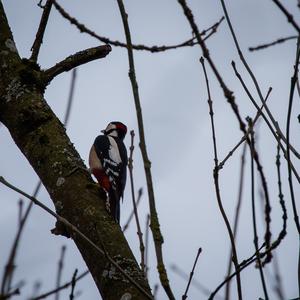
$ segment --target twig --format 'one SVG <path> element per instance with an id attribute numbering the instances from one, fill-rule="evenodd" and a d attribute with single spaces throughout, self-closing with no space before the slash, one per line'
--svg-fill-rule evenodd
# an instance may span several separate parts
<path id="1" fill-rule="evenodd" d="M 100 248 L 76 227 L 67 220 L 56 213 L 50 209 L 45 205 L 39 201 L 35 198 L 29 195 L 8 182 L 1 176 L 0 177 L 0 182 L 5 185 L 9 188 L 21 194 L 25 197 L 32 201 L 35 204 L 40 207 L 44 210 L 49 214 L 56 218 L 59 222 L 63 223 L 66 227 L 70 229 L 70 231 L 75 233 L 84 240 L 88 243 L 102 255 L 106 257 L 109 262 L 117 269 L 118 269 L 123 276 L 128 280 L 141 292 L 147 297 L 150 299 L 154 299 L 151 295 L 150 296 L 146 290 L 142 287 L 129 275 L 119 266 L 119 264 L 114 261 L 108 254 L 104 252 L 104 250 Z"/>
<path id="2" fill-rule="evenodd" d="M 30 300 L 38 300 L 46 298 L 52 295 L 57 293 L 57 292 L 67 288 L 72 284 L 72 280 L 68 282 L 55 289 L 43 294 L 29 299 Z M 84 271 L 82 274 L 77 277 L 76 276 L 76 281 L 78 281 L 83 278 L 90 273 L 89 270 Z"/>
<path id="3" fill-rule="evenodd" d="M 230 150 L 224 159 L 219 163 L 218 168 L 221 169 L 223 168 L 225 163 L 233 154 L 239 147 L 247 138 L 250 132 L 251 128 L 248 128 L 246 132 L 238 143 L 234 146 L 232 150 Z M 253 126 L 254 126 L 259 118 L 262 114 L 262 111 L 270 94 L 272 90 L 272 88 L 270 87 L 264 101 L 263 105 L 259 108 L 253 121 Z"/>
<path id="4" fill-rule="evenodd" d="M 58 63 L 54 66 L 44 71 L 44 78 L 45 84 L 49 84 L 52 79 L 58 75 L 64 72 L 66 72 L 88 62 L 101 58 L 103 58 L 108 55 L 111 50 L 111 46 L 107 45 L 104 45 L 100 46 L 94 47 L 80 51 L 70 56 L 69 56 L 62 61 Z"/>
<path id="5" fill-rule="evenodd" d="M 69 120 L 70 115 L 73 101 L 74 95 L 75 86 L 76 80 L 77 71 L 76 67 L 75 69 L 73 69 L 71 77 L 71 82 L 69 94 L 66 111 L 65 113 L 64 122 L 64 126 L 67 127 Z"/>
<path id="6" fill-rule="evenodd" d="M 264 98 L 261 91 L 260 87 L 255 76 L 247 62 L 240 47 L 237 39 L 232 25 L 227 10 L 224 0 L 220 0 L 222 5 L 222 6 L 225 16 L 227 22 L 231 33 L 239 56 L 241 61 L 245 67 L 251 78 L 254 84 L 260 99 L 262 103 L 264 102 Z M 278 134 L 283 141 L 286 141 L 280 129 L 278 124 L 273 117 L 267 105 L 265 105 L 265 108 L 268 115 L 276 129 Z M 258 106 L 254 101 L 253 97 L 249 98 L 258 110 Z M 276 139 L 278 141 L 278 137 L 274 133 L 273 127 L 272 130 L 268 123 L 268 125 Z M 297 152 L 298 156 L 296 157 L 300 158 L 300 156 Z M 298 179 L 300 183 L 300 179 L 298 175 Z"/>
<path id="7" fill-rule="evenodd" d="M 134 135 L 135 135 L 133 130 L 130 131 L 131 139 L 130 154 L 128 162 L 128 166 L 130 177 L 131 191 L 132 195 L 133 209 L 136 222 L 138 238 L 139 238 L 140 249 L 141 257 L 141 263 L 140 263 L 143 274 L 145 275 L 145 247 L 143 241 L 143 235 L 141 230 L 136 203 L 135 198 L 135 194 L 133 176 L 133 161 L 134 141 Z"/>
<path id="8" fill-rule="evenodd" d="M 266 116 L 262 111 L 261 114 L 263 118 L 277 142 L 278 142 L 279 138 L 287 145 L 287 141 L 279 126 L 278 122 L 275 119 L 269 109 L 264 99 L 262 101 L 266 111 L 271 121 L 271 123 Z M 250 100 L 257 110 L 260 110 L 259 106 L 256 102 L 254 98 L 251 94 L 240 74 L 237 70 L 236 65 L 234 61 L 232 61 L 232 66 L 236 75 L 243 87 L 246 93 Z M 297 158 L 300 159 L 300 155 L 292 145 L 290 145 L 290 149 Z M 275 131 L 273 128 L 271 124 L 272 123 L 275 128 Z M 284 150 L 284 146 L 281 146 L 281 149 Z"/>
<path id="9" fill-rule="evenodd" d="M 298 76 L 298 72 L 300 55 L 300 35 L 297 40 L 296 55 L 294 67 L 294 72 L 291 79 L 291 84 L 290 88 L 289 101 L 286 126 L 287 148 L 287 157 L 288 175 L 288 179 L 291 198 L 294 217 L 294 219 L 298 233 L 300 238 L 300 227 L 299 220 L 296 203 L 293 185 L 292 171 L 291 167 L 290 150 L 290 146 L 289 142 L 290 138 L 290 124 L 293 102 L 294 92 Z M 298 286 L 299 298 L 300 296 L 300 239 L 299 242 L 299 246 L 298 269 Z"/>
<path id="10" fill-rule="evenodd" d="M 300 234 L 300 227 L 295 198 L 293 186 L 292 175 L 291 163 L 290 152 L 290 124 L 291 116 L 295 86 L 297 81 L 298 75 L 298 68 L 300 56 L 300 37 L 298 37 L 297 45 L 295 62 L 294 67 L 294 72 L 291 79 L 291 84 L 290 88 L 289 101 L 286 126 L 286 133 L 287 143 L 286 154 L 288 169 L 288 179 L 291 197 L 293 211 L 294 215 L 294 219 L 299 236 Z M 300 277 L 299 279 L 299 296 L 300 294 Z M 299 271 L 299 277 L 300 275 L 300 268 Z"/>
<path id="11" fill-rule="evenodd" d="M 78 270 L 79 269 L 75 269 L 75 271 L 72 277 L 71 286 L 71 292 L 69 298 L 71 300 L 75 299 L 74 298 L 74 294 L 75 286 L 77 281 L 76 278 Z"/>
<path id="12" fill-rule="evenodd" d="M 53 1 L 54 6 L 58 11 L 58 12 L 81 32 L 83 32 L 89 35 L 106 44 L 109 44 L 118 47 L 127 48 L 127 44 L 116 40 L 112 40 L 106 37 L 101 36 L 97 34 L 93 31 L 88 28 L 82 23 L 81 23 L 71 16 L 54 0 Z M 173 45 L 148 46 L 139 44 L 140 45 L 132 45 L 132 50 L 137 50 L 148 51 L 152 53 L 157 53 L 174 49 L 185 47 L 192 47 L 198 44 L 194 37 L 179 44 Z M 217 31 L 217 29 L 224 19 L 222 16 L 219 21 L 218 21 L 207 29 L 202 31 L 200 34 L 204 36 L 209 32 L 211 32 L 204 38 L 206 39 L 208 38 Z"/>
<path id="13" fill-rule="evenodd" d="M 214 124 L 214 120 L 213 116 L 214 116 L 212 99 L 211 99 L 209 83 L 205 66 L 204 59 L 201 57 L 200 61 L 202 66 L 205 77 L 206 85 L 207 89 L 208 97 L 209 112 L 211 121 L 212 134 L 214 153 L 214 158 L 215 166 L 213 172 L 214 181 L 215 189 L 218 205 L 220 211 L 226 226 L 229 236 L 231 244 L 232 250 L 232 259 L 237 273 L 239 271 L 238 266 L 238 260 L 236 248 L 234 238 L 230 224 L 225 211 L 223 207 L 220 191 L 219 184 L 219 175 L 218 162 L 217 147 L 215 129 Z M 241 280 L 240 279 L 239 272 L 236 277 L 238 294 L 238 298 L 241 300 L 242 298 Z"/>
<path id="14" fill-rule="evenodd" d="M 287 216 L 287 212 L 285 204 L 283 197 L 281 186 L 280 160 L 279 150 L 280 148 L 278 145 L 278 153 L 276 158 L 276 162 L 278 179 L 279 194 L 280 204 L 282 208 L 283 213 L 282 217 L 283 221 L 283 227 L 279 234 L 277 239 L 272 243 L 271 247 L 264 252 L 263 253 L 259 253 L 260 257 L 262 258 L 270 252 L 277 248 L 285 236 L 286 234 Z M 214 292 L 210 295 L 209 300 L 214 298 L 218 291 L 235 276 L 237 275 L 237 272 L 235 272 L 229 276 L 216 288 Z M 256 261 L 256 260 L 255 256 L 258 254 L 255 252 L 252 256 L 240 263 L 240 272 L 251 264 Z M 259 249 L 259 251 L 265 246 L 265 242 Z"/>
<path id="15" fill-rule="evenodd" d="M 242 151 L 240 169 L 240 174 L 239 178 L 240 178 L 239 184 L 238 199 L 236 207 L 234 223 L 233 231 L 234 239 L 236 240 L 238 225 L 242 200 L 242 196 L 244 184 L 245 163 L 245 158 L 246 150 L 247 148 L 245 143 Z M 230 258 L 228 264 L 227 275 L 226 277 L 230 276 L 232 265 L 232 251 L 231 249 Z M 229 300 L 230 298 L 230 282 L 226 285 L 225 296 L 225 300 Z M 254 126 L 254 121 L 253 124 Z"/>
<path id="16" fill-rule="evenodd" d="M 287 18 L 288 22 L 292 24 L 292 25 L 298 32 L 299 35 L 300 33 L 300 29 L 298 25 L 294 20 L 293 15 L 290 14 L 287 9 L 283 6 L 279 0 L 273 0 L 273 1 L 279 8 Z"/>
<path id="17" fill-rule="evenodd" d="M 278 299 L 283 300 L 287 299 L 285 298 L 283 289 L 282 280 L 280 274 L 279 266 L 276 254 L 276 253 L 277 252 L 273 253 L 274 258 L 273 259 L 274 272 L 275 278 L 275 282 L 273 288 L 275 292 L 278 296 Z"/>
<path id="18" fill-rule="evenodd" d="M 28 297 L 28 300 L 34 298 L 38 295 L 42 285 L 42 282 L 38 280 L 36 280 L 33 284 L 33 288 L 32 295 L 29 299 Z"/>
<path id="19" fill-rule="evenodd" d="M 25 212 L 20 221 L 18 229 L 12 246 L 8 260 L 5 267 L 4 273 L 2 279 L 1 290 L 1 294 L 5 294 L 9 292 L 13 278 L 14 273 L 15 269 L 15 261 L 20 241 L 26 221 L 27 221 L 32 208 L 32 201 L 27 207 Z M 33 196 L 34 198 L 38 193 L 39 191 L 41 186 L 41 182 L 39 181 L 34 191 Z"/>
<path id="20" fill-rule="evenodd" d="M 272 120 L 273 119 L 275 123 L 276 132 L 275 131 L 267 118 L 263 112 L 261 114 L 262 116 L 269 128 L 276 140 L 279 144 L 283 152 L 285 157 L 286 157 L 286 151 L 284 147 L 281 142 L 282 139 L 286 145 L 286 139 L 281 132 L 277 122 L 275 121 L 273 117 L 270 119 Z M 234 62 L 232 62 L 232 65 L 236 75 L 240 81 L 243 87 L 249 98 L 256 108 L 257 109 L 259 109 L 259 107 L 245 84 L 241 76 L 237 70 Z M 293 165 L 292 162 L 290 162 L 292 170 L 299 183 L 300 183 L 300 177 L 297 172 L 297 171 Z M 300 157 L 296 150 L 290 145 L 290 149 L 297 158 L 300 158 Z M 265 102 L 264 101 L 264 105 L 267 111 L 268 111 L 268 115 L 272 117 L 269 110 L 267 110 L 267 106 Z"/>
<path id="21" fill-rule="evenodd" d="M 47 2 L 44 7 L 43 9 L 43 13 L 41 18 L 38 30 L 36 36 L 35 40 L 31 48 L 32 53 L 30 59 L 31 60 L 35 62 L 36 62 L 38 57 L 40 48 L 43 41 L 43 38 L 47 24 L 52 6 L 53 2 L 53 0 L 47 0 Z"/>
<path id="22" fill-rule="evenodd" d="M 23 213 L 24 202 L 23 199 L 20 198 L 18 203 L 19 207 L 18 222 L 18 226 L 20 227 L 22 221 Z"/>
<path id="23" fill-rule="evenodd" d="M 192 280 L 191 285 L 198 289 L 203 295 L 208 296 L 211 294 L 211 291 L 201 283 L 195 279 Z M 183 279 L 186 281 L 190 280 L 189 279 L 189 275 L 187 274 L 176 265 L 174 264 L 171 265 L 171 270 L 181 277 Z M 223 300 L 223 298 L 217 295 L 214 299 Z"/>
<path id="24" fill-rule="evenodd" d="M 158 291 L 159 289 L 159 285 L 157 284 L 155 284 L 153 290 L 154 299 L 157 300 L 155 299 L 159 300 L 157 298 Z"/>
<path id="25" fill-rule="evenodd" d="M 12 291 L 6 294 L 0 294 L 0 300 L 5 300 L 9 299 L 13 296 L 18 295 L 20 295 L 20 291 L 19 288 L 17 288 Z"/>
<path id="26" fill-rule="evenodd" d="M 145 237 L 145 277 L 148 278 L 148 272 L 149 268 L 148 263 L 149 244 L 149 228 L 150 220 L 150 216 L 148 213 L 146 219 Z"/>
<path id="27" fill-rule="evenodd" d="M 272 46 L 282 43 L 283 43 L 289 40 L 295 39 L 298 37 L 296 36 L 287 36 L 289 37 L 280 38 L 272 42 L 263 44 L 253 47 L 249 47 L 248 50 L 251 51 L 255 51 L 265 49 Z"/>
<path id="28" fill-rule="evenodd" d="M 214 299 L 219 290 L 226 284 L 234 277 L 236 276 L 243 270 L 249 266 L 254 262 L 256 261 L 256 257 L 257 253 L 255 252 L 252 256 L 247 259 L 243 261 L 239 264 L 239 270 L 237 273 L 236 271 L 233 273 L 217 286 L 217 287 L 210 295 L 208 299 L 209 300 L 210 300 Z M 259 253 L 259 254 L 262 258 L 266 253 L 266 252 L 270 251 L 270 249 L 263 253 Z M 265 245 L 264 243 L 259 249 L 259 252 Z"/>
<path id="29" fill-rule="evenodd" d="M 248 120 L 249 126 L 251 129 L 250 135 L 251 137 L 251 142 L 250 146 L 251 154 L 251 187 L 252 219 L 253 224 L 254 244 L 257 256 L 257 261 L 259 269 L 260 276 L 263 288 L 264 293 L 266 300 L 268 300 L 269 299 L 266 285 L 263 271 L 262 266 L 262 262 L 260 257 L 259 252 L 257 229 L 256 217 L 255 204 L 255 191 L 254 164 L 254 156 L 256 155 L 255 144 L 253 128 L 252 120 L 249 118 Z"/>
<path id="30" fill-rule="evenodd" d="M 127 230 L 130 224 L 130 223 L 134 216 L 134 210 L 132 210 L 131 214 L 129 216 L 127 221 L 123 227 L 123 233 Z M 138 191 L 138 195 L 136 203 L 136 207 L 138 207 L 139 204 L 142 197 L 143 191 L 141 187 Z"/>
<path id="31" fill-rule="evenodd" d="M 134 61 L 131 38 L 130 31 L 128 23 L 128 16 L 125 10 L 122 0 L 118 0 L 118 4 L 123 23 L 126 39 L 128 53 L 129 69 L 129 75 L 132 87 L 133 94 L 136 108 L 138 123 L 140 143 L 140 147 L 143 159 L 144 166 L 146 177 L 150 210 L 151 223 L 150 226 L 153 236 L 155 247 L 157 262 L 157 267 L 159 274 L 160 281 L 164 289 L 170 300 L 175 300 L 173 293 L 169 284 L 169 281 L 163 259 L 162 249 L 163 239 L 161 232 L 157 213 L 155 205 L 155 201 L 153 187 L 151 169 L 151 163 L 148 157 L 146 146 L 142 113 L 138 89 L 138 86 L 135 73 Z"/>
<path id="32" fill-rule="evenodd" d="M 61 279 L 62 272 L 63 268 L 63 264 L 66 248 L 66 247 L 64 244 L 61 249 L 61 254 L 60 258 L 58 262 L 58 267 L 56 283 L 56 288 L 59 288 Z M 59 289 L 55 295 L 55 300 L 59 300 Z"/>
<path id="33" fill-rule="evenodd" d="M 201 254 L 202 250 L 203 249 L 199 248 L 196 256 L 192 270 L 190 273 L 190 274 L 188 282 L 184 295 L 182 296 L 182 300 L 188 299 L 187 298 L 187 294 L 193 277 L 195 268 L 200 254 Z"/>

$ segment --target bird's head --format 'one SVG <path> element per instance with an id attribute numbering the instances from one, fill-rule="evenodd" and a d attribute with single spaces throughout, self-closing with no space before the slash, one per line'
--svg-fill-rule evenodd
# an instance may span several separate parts
<path id="1" fill-rule="evenodd" d="M 100 131 L 106 135 L 114 136 L 119 138 L 122 140 L 123 140 L 127 132 L 127 127 L 123 123 L 118 121 L 113 121 L 115 122 L 111 122 L 107 125 L 106 129 Z"/>

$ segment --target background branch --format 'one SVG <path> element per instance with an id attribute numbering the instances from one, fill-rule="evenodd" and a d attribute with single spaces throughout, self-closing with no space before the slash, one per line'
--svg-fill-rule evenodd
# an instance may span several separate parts
<path id="1" fill-rule="evenodd" d="M 106 37 L 101 36 L 97 34 L 93 31 L 88 28 L 83 24 L 79 22 L 73 17 L 68 14 L 55 0 L 53 0 L 53 3 L 58 12 L 73 25 L 77 27 L 80 32 L 86 33 L 100 41 L 106 44 L 109 44 L 118 47 L 128 48 L 127 44 L 116 40 L 112 40 Z M 161 45 L 157 46 L 157 45 L 153 46 L 141 45 L 142 44 L 136 45 L 132 44 L 132 49 L 137 50 L 148 51 L 152 53 L 156 53 L 163 52 L 169 50 L 185 47 L 192 47 L 198 44 L 194 37 L 175 45 Z M 221 17 L 219 21 L 218 21 L 207 29 L 202 31 L 200 34 L 204 36 L 204 35 L 208 34 L 206 35 L 205 40 L 215 33 L 216 33 L 219 26 L 225 18 Z"/>
<path id="2" fill-rule="evenodd" d="M 280 38 L 274 41 L 269 43 L 265 43 L 254 47 L 249 47 L 248 50 L 251 51 L 255 51 L 265 49 L 272 46 L 283 43 L 289 40 L 296 39 L 297 39 L 297 36 L 287 36 L 289 37 Z"/>
<path id="3" fill-rule="evenodd" d="M 133 210 L 136 222 L 138 238 L 139 238 L 140 249 L 141 257 L 141 263 L 140 263 L 142 271 L 145 275 L 145 247 L 143 241 L 143 235 L 141 229 L 136 203 L 135 198 L 135 194 L 133 176 L 133 161 L 134 141 L 134 132 L 132 129 L 130 132 L 131 138 L 130 153 L 128 163 L 129 172 L 130 176 L 130 181 L 132 197 L 133 206 Z"/>

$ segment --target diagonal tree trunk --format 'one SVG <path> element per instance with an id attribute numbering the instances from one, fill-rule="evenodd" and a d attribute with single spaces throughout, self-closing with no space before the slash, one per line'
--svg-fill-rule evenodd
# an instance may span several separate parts
<path id="1" fill-rule="evenodd" d="M 88 267 L 103 299 L 152 299 L 150 288 L 137 263 L 120 228 L 106 211 L 104 203 L 105 195 L 92 180 L 80 157 L 67 136 L 64 128 L 43 97 L 45 86 L 50 82 L 46 72 L 41 71 L 36 63 L 19 57 L 5 14 L 1 1 L 0 2 L 0 120 L 8 129 L 13 139 L 40 178 L 47 190 L 55 206 L 57 213 L 75 226 L 105 253 L 103 255 L 77 234 L 65 228 L 68 232 L 63 232 L 61 228 L 57 227 L 57 233 L 64 233 L 72 237 Z M 107 256 L 111 257 L 134 281 L 130 281 L 108 261 Z M 110 46 L 103 46 L 103 53 L 97 58 L 104 57 L 110 50 Z M 130 298 L 123 295 L 130 294 Z M 142 288 L 136 288 L 137 284 Z"/>

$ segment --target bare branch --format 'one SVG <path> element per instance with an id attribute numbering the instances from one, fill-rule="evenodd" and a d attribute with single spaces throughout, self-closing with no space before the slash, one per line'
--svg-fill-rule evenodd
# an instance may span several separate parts
<path id="1" fill-rule="evenodd" d="M 64 126 L 67 127 L 69 120 L 72 106 L 74 95 L 75 85 L 76 81 L 76 77 L 77 73 L 76 69 L 73 69 L 72 74 L 70 88 L 69 95 L 68 99 L 67 106 L 64 119 Z"/>
<path id="2" fill-rule="evenodd" d="M 123 23 L 126 38 L 128 54 L 129 68 L 129 75 L 132 87 L 133 94 L 135 103 L 138 122 L 139 133 L 140 143 L 140 147 L 143 159 L 144 166 L 147 184 L 150 212 L 151 223 L 150 226 L 153 236 L 155 247 L 157 262 L 157 267 L 159 274 L 160 281 L 166 293 L 170 300 L 175 300 L 173 293 L 169 284 L 167 273 L 163 260 L 162 246 L 163 242 L 163 238 L 160 229 L 159 221 L 155 205 L 155 199 L 154 195 L 152 178 L 151 169 L 151 163 L 148 157 L 146 146 L 142 113 L 138 88 L 135 72 L 134 61 L 130 31 L 128 23 L 128 17 L 122 0 L 118 0 L 118 4 Z"/>
<path id="3" fill-rule="evenodd" d="M 46 206 L 35 198 L 29 195 L 23 191 L 14 186 L 8 182 L 1 176 L 0 177 L 0 182 L 8 187 L 13 190 L 21 194 L 25 197 L 32 201 L 35 204 L 40 207 L 48 213 L 54 217 L 60 222 L 70 229 L 71 232 L 75 233 L 88 243 L 101 254 L 105 256 L 110 263 L 117 269 L 119 270 L 124 277 L 128 280 L 141 292 L 149 299 L 153 299 L 153 297 L 146 292 L 140 285 L 139 283 L 138 283 L 120 267 L 118 263 L 117 263 L 102 249 L 101 249 L 75 226 L 72 224 L 70 222 L 53 211 Z"/>
<path id="4" fill-rule="evenodd" d="M 148 272 L 149 268 L 148 263 L 149 244 L 149 228 L 150 220 L 150 216 L 148 213 L 146 219 L 145 237 L 145 277 L 148 278 Z"/>
<path id="5" fill-rule="evenodd" d="M 248 128 L 246 132 L 238 143 L 234 146 L 232 150 L 230 150 L 224 159 L 219 163 L 218 168 L 221 169 L 223 168 L 225 163 L 233 154 L 239 147 L 247 138 L 250 132 L 251 128 Z M 262 111 L 270 94 L 272 90 L 272 88 L 270 87 L 267 94 L 263 104 L 258 110 L 255 117 L 253 121 L 253 127 L 257 121 L 262 114 Z"/>
<path id="6" fill-rule="evenodd" d="M 236 240 L 237 231 L 238 227 L 240 212 L 241 205 L 242 201 L 242 197 L 244 185 L 245 162 L 245 158 L 246 150 L 247 148 L 245 143 L 244 145 L 241 157 L 240 172 L 239 178 L 240 178 L 239 184 L 238 199 L 236 207 L 234 223 L 233 231 L 234 239 Z M 232 249 L 230 252 L 230 256 L 228 264 L 227 274 L 226 277 L 229 277 L 231 272 L 232 266 Z M 225 296 L 225 300 L 229 300 L 230 298 L 230 282 L 226 285 Z M 253 124 L 254 126 L 254 121 Z"/>
<path id="7" fill-rule="evenodd" d="M 211 121 L 212 134 L 214 153 L 214 158 L 215 166 L 213 171 L 213 175 L 216 195 L 219 209 L 225 223 L 229 236 L 231 244 L 232 250 L 232 258 L 235 268 L 237 272 L 239 271 L 238 259 L 237 254 L 233 233 L 227 216 L 222 203 L 221 195 L 219 185 L 219 176 L 218 161 L 217 146 L 215 129 L 214 122 L 213 102 L 211 97 L 209 83 L 204 60 L 202 57 L 200 60 L 203 70 L 205 77 L 207 91 L 208 97 L 209 113 Z M 237 282 L 237 286 L 238 296 L 240 300 L 242 299 L 242 295 L 241 282 L 240 277 L 238 273 L 236 278 Z"/>
<path id="8" fill-rule="evenodd" d="M 0 300 L 5 300 L 9 299 L 13 296 L 18 295 L 20 295 L 20 291 L 19 288 L 17 288 L 12 291 L 6 294 L 0 294 Z"/>
<path id="9" fill-rule="evenodd" d="M 43 13 L 40 22 L 39 27 L 37 32 L 36 37 L 31 49 L 32 53 L 30 59 L 31 60 L 35 62 L 36 62 L 38 57 L 40 48 L 43 41 L 43 38 L 47 24 L 52 6 L 53 2 L 53 0 L 47 0 L 47 2 L 44 7 L 43 9 Z"/>
<path id="10" fill-rule="evenodd" d="M 192 280 L 191 285 L 199 290 L 203 295 L 208 296 L 211 294 L 211 291 L 201 283 L 195 279 Z M 179 268 L 177 265 L 173 264 L 171 266 L 171 270 L 181 277 L 183 279 L 186 281 L 190 280 L 189 279 L 189 275 Z M 223 300 L 223 298 L 217 295 L 216 295 L 214 299 Z"/>
<path id="11" fill-rule="evenodd" d="M 53 78 L 62 73 L 78 67 L 78 66 L 89 62 L 107 56 L 110 51 L 111 51 L 111 47 L 108 45 L 104 45 L 100 46 L 94 47 L 81 51 L 80 51 L 70 56 L 69 56 L 62 61 L 58 63 L 54 66 L 44 71 L 45 79 L 44 79 L 46 84 L 48 84 Z"/>
<path id="12" fill-rule="evenodd" d="M 21 239 L 22 234 L 25 226 L 26 221 L 27 221 L 32 208 L 33 203 L 31 202 L 30 202 L 27 207 L 25 213 L 21 216 L 20 214 L 19 218 L 21 217 L 16 235 L 13 243 L 12 246 L 8 260 L 6 264 L 2 280 L 1 287 L 1 293 L 4 294 L 9 292 L 11 287 L 12 282 L 15 269 L 15 261 L 18 249 Z M 40 180 L 34 190 L 33 197 L 36 197 L 39 191 L 41 186 Z"/>
<path id="13" fill-rule="evenodd" d="M 298 71 L 300 55 L 300 35 L 298 38 L 296 51 L 296 55 L 294 67 L 294 72 L 291 79 L 291 82 L 289 98 L 289 102 L 286 125 L 286 133 L 287 143 L 286 154 L 288 169 L 288 179 L 291 197 L 293 211 L 294 215 L 294 219 L 298 233 L 299 235 L 300 233 L 300 226 L 296 203 L 293 186 L 292 173 L 291 165 L 290 150 L 290 126 L 291 116 L 293 101 L 294 92 L 298 76 Z M 300 292 L 300 257 L 299 259 L 299 271 L 298 269 L 299 290 Z"/>
<path id="14" fill-rule="evenodd" d="M 286 145 L 286 139 L 282 133 L 277 122 L 275 120 L 267 106 L 264 100 L 263 102 L 269 117 L 271 117 L 271 121 L 272 121 L 276 129 L 276 132 L 273 128 L 270 122 L 267 118 L 263 112 L 261 112 L 261 114 L 273 135 L 279 144 L 286 157 L 286 151 L 284 147 L 281 142 L 282 139 Z M 238 71 L 237 70 L 234 62 L 232 62 L 232 65 L 236 75 L 240 81 L 243 87 L 249 98 L 256 108 L 256 109 L 260 110 L 259 106 L 258 105 L 251 94 Z M 293 165 L 292 162 L 290 162 L 292 170 L 298 181 L 300 184 L 300 177 L 297 172 L 297 171 Z M 299 158 L 300 157 L 297 151 L 290 144 L 290 149 L 297 158 Z"/>
<path id="15" fill-rule="evenodd" d="M 141 263 L 140 263 L 142 271 L 145 275 L 145 247 L 143 241 L 143 235 L 141 229 L 136 203 L 135 198 L 135 194 L 133 176 L 133 161 L 134 141 L 134 130 L 130 131 L 131 137 L 130 156 L 129 154 L 128 166 L 130 177 L 131 191 L 132 195 L 133 209 L 136 222 L 138 238 L 139 238 L 140 249 L 141 257 Z"/>
<path id="16" fill-rule="evenodd" d="M 289 37 L 281 38 L 280 38 L 272 42 L 263 44 L 253 47 L 249 47 L 248 50 L 251 51 L 255 51 L 265 49 L 272 46 L 283 43 L 289 40 L 296 39 L 297 39 L 297 36 L 287 36 Z"/>
<path id="17" fill-rule="evenodd" d="M 278 7 L 287 18 L 288 22 L 291 23 L 291 24 L 298 32 L 300 35 L 300 29 L 299 25 L 295 22 L 293 15 L 289 13 L 287 9 L 283 6 L 279 0 L 273 0 L 273 1 Z"/>
<path id="18" fill-rule="evenodd" d="M 79 269 L 75 269 L 74 273 L 72 277 L 71 286 L 71 292 L 69 298 L 71 300 L 75 299 L 74 298 L 74 294 L 75 286 L 77 281 L 76 278 L 78 270 Z"/>
<path id="19" fill-rule="evenodd" d="M 202 250 L 203 249 L 199 248 L 193 265 L 192 272 L 191 270 L 188 282 L 184 295 L 182 296 L 182 300 L 188 299 L 187 298 L 187 294 L 193 277 L 195 268 L 200 254 L 201 254 Z"/>
<path id="20" fill-rule="evenodd" d="M 257 228 L 256 212 L 255 199 L 255 187 L 254 166 L 254 158 L 257 154 L 256 150 L 255 149 L 255 144 L 253 128 L 253 124 L 251 118 L 249 118 L 248 121 L 249 126 L 251 129 L 250 133 L 251 139 L 250 147 L 251 157 L 251 191 L 252 217 L 253 227 L 254 243 L 256 252 L 257 262 L 264 293 L 266 299 L 269 299 L 266 284 L 262 266 L 262 262 L 259 253 L 258 239 Z M 266 212 L 266 217 L 267 219 L 268 215 Z M 268 226 L 268 221 L 267 224 Z"/>
<path id="21" fill-rule="evenodd" d="M 127 221 L 123 227 L 123 234 L 128 228 L 130 223 L 134 216 L 134 208 L 129 216 Z M 136 206 L 137 208 L 139 204 L 142 197 L 142 196 L 143 191 L 141 187 L 138 191 L 138 196 L 136 202 Z"/>
<path id="22" fill-rule="evenodd" d="M 58 12 L 73 25 L 77 27 L 80 32 L 86 33 L 100 41 L 106 44 L 109 44 L 114 46 L 119 47 L 127 48 L 127 44 L 116 40 L 112 40 L 106 37 L 101 36 L 97 34 L 78 21 L 73 17 L 68 14 L 55 0 L 53 3 Z M 149 46 L 138 44 L 140 45 L 132 45 L 132 49 L 137 50 L 148 51 L 152 53 L 157 53 L 169 50 L 185 47 L 192 47 L 198 44 L 194 37 L 175 45 L 171 45 Z M 204 38 L 207 39 L 217 31 L 217 29 L 224 19 L 222 16 L 219 21 L 218 21 L 207 29 L 202 31 L 200 34 L 205 36 L 209 31 L 209 34 Z"/>
<path id="23" fill-rule="evenodd" d="M 29 299 L 30 300 L 38 300 L 46 298 L 52 295 L 57 293 L 57 292 L 67 288 L 72 285 L 73 280 L 70 280 L 70 281 L 66 283 L 55 289 L 43 294 Z M 75 280 L 78 281 L 83 278 L 90 273 L 89 270 L 86 270 L 86 271 L 79 275 Z"/>
<path id="24" fill-rule="evenodd" d="M 227 10 L 224 0 L 220 0 L 222 5 L 222 6 L 225 16 L 227 22 L 235 45 L 239 56 L 241 61 L 245 67 L 251 78 L 254 84 L 260 99 L 263 104 L 264 102 L 264 98 L 257 80 L 255 76 L 247 62 L 240 47 L 236 36 L 230 19 Z M 281 131 L 277 122 L 276 122 L 269 109 L 267 105 L 265 105 L 265 108 L 268 115 L 276 129 L 280 129 L 276 132 L 281 135 L 283 136 L 280 136 L 283 141 L 287 141 L 286 140 Z M 258 111 L 258 106 L 254 100 L 252 96 L 250 98 L 250 93 L 247 92 L 248 95 L 250 99 L 255 106 Z M 275 133 L 275 135 L 274 135 L 274 131 L 271 127 L 266 120 L 265 116 L 264 119 L 267 123 L 272 132 L 276 139 L 277 141 L 278 139 Z M 234 61 L 232 64 L 235 69 L 235 66 Z M 300 158 L 300 155 L 298 154 L 297 158 Z"/>
<path id="25" fill-rule="evenodd" d="M 64 258 L 66 249 L 66 247 L 64 244 L 61 248 L 61 254 L 60 258 L 58 262 L 58 267 L 56 283 L 56 288 L 58 289 L 60 285 L 61 278 L 63 267 Z M 55 300 L 59 300 L 59 289 L 55 295 Z"/>

